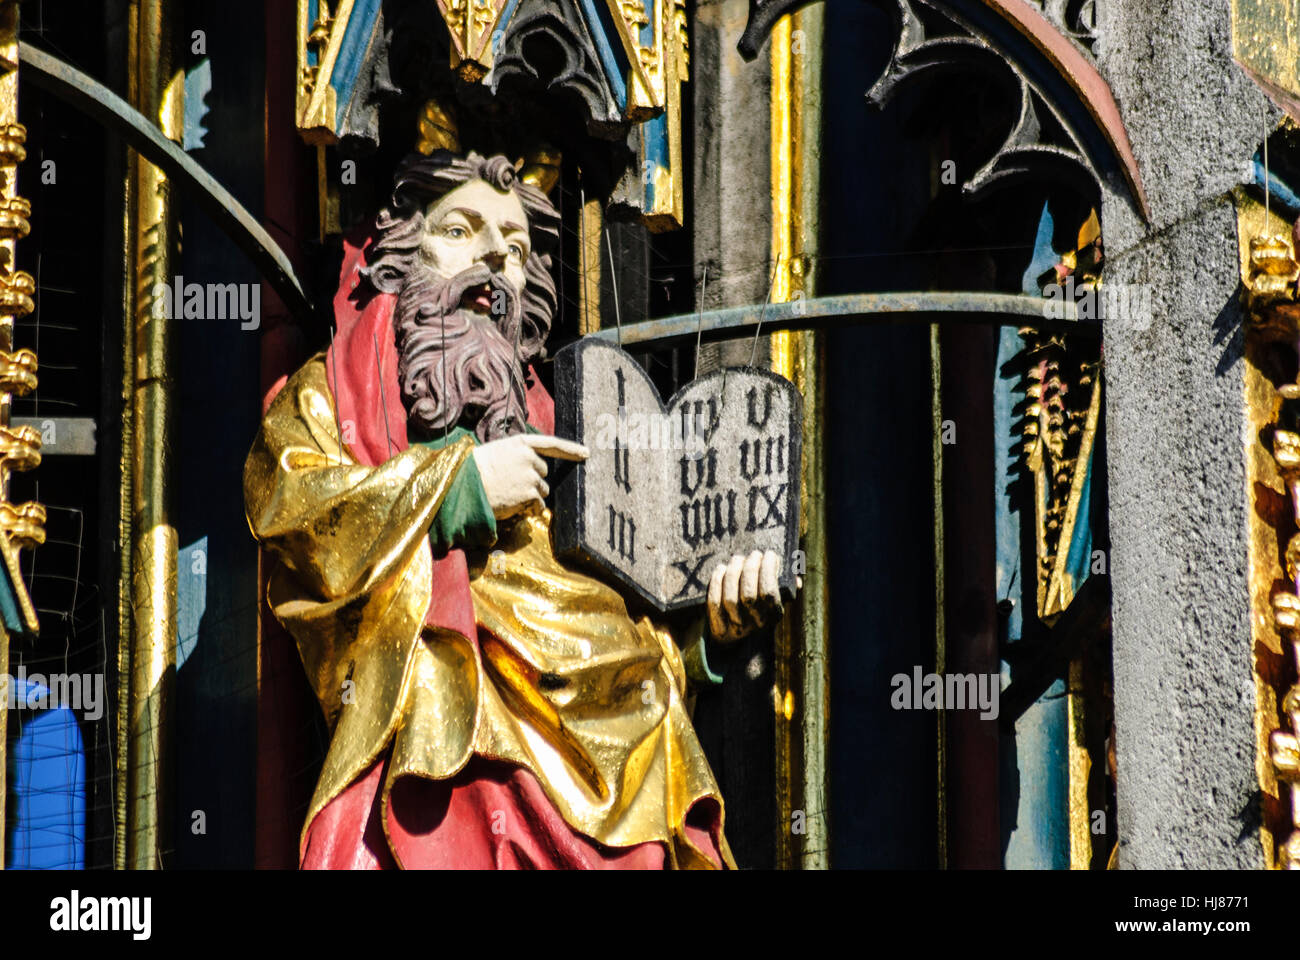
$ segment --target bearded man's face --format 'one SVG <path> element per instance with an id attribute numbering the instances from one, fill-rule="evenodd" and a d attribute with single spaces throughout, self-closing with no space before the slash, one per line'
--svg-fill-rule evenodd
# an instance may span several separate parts
<path id="1" fill-rule="evenodd" d="M 457 425 L 470 429 L 484 442 L 525 431 L 527 406 L 521 340 L 531 238 L 523 205 L 514 190 L 502 190 L 478 178 L 458 186 L 424 208 L 416 254 L 404 277 L 398 297 L 395 317 L 402 398 L 415 434 L 434 437 Z"/>
<path id="2" fill-rule="evenodd" d="M 426 209 L 419 257 L 441 279 L 451 279 L 480 263 L 502 275 L 517 298 L 526 286 L 525 264 L 531 251 L 527 218 L 519 198 L 513 190 L 499 190 L 482 180 L 472 180 L 452 190 Z M 467 289 L 460 304 L 462 308 L 485 314 L 504 314 L 501 303 L 493 304 L 492 291 L 486 283 Z"/>

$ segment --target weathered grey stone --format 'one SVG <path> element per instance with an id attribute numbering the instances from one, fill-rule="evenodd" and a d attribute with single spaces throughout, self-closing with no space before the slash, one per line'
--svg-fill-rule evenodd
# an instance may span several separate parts
<path id="1" fill-rule="evenodd" d="M 1108 317 L 1105 326 L 1105 376 L 1113 599 L 1113 641 L 1121 867 L 1260 867 L 1263 855 L 1254 825 L 1256 795 L 1244 473 L 1241 314 L 1236 298 L 1239 273 L 1234 211 L 1228 195 L 1262 136 L 1263 97 L 1232 62 L 1227 2 L 1110 0 L 1099 5 L 1100 65 L 1119 102 L 1150 199 L 1153 223 L 1143 225 L 1124 197 L 1109 193 L 1102 202 L 1107 284 L 1150 284 L 1153 317 Z"/>
<path id="2" fill-rule="evenodd" d="M 797 550 L 799 531 L 798 501 L 802 413 L 799 392 L 789 381 L 761 369 L 732 369 L 716 372 L 689 383 L 663 405 L 651 380 L 632 356 L 610 344 L 585 338 L 556 354 L 556 435 L 579 441 L 591 449 L 591 458 L 559 476 L 556 483 L 556 552 L 595 563 L 663 611 L 704 603 L 711 571 L 734 554 L 768 549 L 787 559 Z M 782 562 L 782 584 L 793 593 L 794 563 Z"/>
<path id="3" fill-rule="evenodd" d="M 735 48 L 749 15 L 748 0 L 723 0 L 697 6 L 691 67 L 695 122 L 694 196 L 694 237 L 697 285 L 704 265 L 709 270 L 705 309 L 762 303 L 771 287 L 770 122 L 770 67 L 766 55 L 746 64 Z M 753 347 L 752 337 L 703 346 L 699 360 L 699 372 L 749 363 Z M 753 363 L 764 366 L 769 356 L 765 337 Z"/>
<path id="4" fill-rule="evenodd" d="M 1153 215 L 1148 229 L 1124 201 L 1105 203 L 1107 252 L 1121 251 L 1189 216 L 1208 199 L 1224 195 L 1243 178 L 1244 163 L 1260 145 L 1266 120 L 1271 128 L 1281 114 L 1232 60 L 1229 4 L 1224 0 L 1169 0 L 1155 5 L 1145 0 L 1109 0 L 1097 4 L 1099 69 L 1112 88 L 1134 149 Z"/>

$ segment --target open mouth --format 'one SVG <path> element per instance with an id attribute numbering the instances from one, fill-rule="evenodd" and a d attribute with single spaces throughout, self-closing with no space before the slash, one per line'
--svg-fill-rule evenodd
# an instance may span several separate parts
<path id="1" fill-rule="evenodd" d="M 462 295 L 460 303 L 461 307 L 482 314 L 487 314 L 491 312 L 492 302 L 492 293 L 489 283 L 473 285 L 467 288 Z"/>

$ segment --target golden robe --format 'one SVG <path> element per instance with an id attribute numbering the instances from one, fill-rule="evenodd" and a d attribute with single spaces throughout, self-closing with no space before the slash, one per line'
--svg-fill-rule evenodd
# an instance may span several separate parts
<path id="1" fill-rule="evenodd" d="M 328 803 L 391 748 L 383 805 L 396 778 L 405 774 L 441 780 L 457 774 L 474 754 L 515 763 L 533 774 L 568 825 L 611 848 L 657 841 L 667 846 L 669 865 L 687 868 L 713 865 L 686 837 L 684 819 L 695 802 L 712 797 L 722 810 L 720 793 L 691 724 L 684 698 L 686 679 L 681 655 L 669 631 L 646 616 L 633 620 L 622 597 L 612 586 L 558 562 L 552 552 L 548 511 L 499 523 L 497 546 L 487 565 L 468 570 L 478 637 L 426 624 L 433 588 L 433 558 L 427 530 L 474 441 L 466 437 L 440 451 L 414 444 L 375 468 L 358 463 L 342 442 L 321 354 L 291 377 L 270 406 L 245 466 L 244 487 L 248 520 L 254 536 L 278 558 L 268 584 L 268 604 L 295 641 L 330 728 L 331 742 L 303 831 Z M 718 839 L 724 863 L 735 866 L 724 837 Z"/>

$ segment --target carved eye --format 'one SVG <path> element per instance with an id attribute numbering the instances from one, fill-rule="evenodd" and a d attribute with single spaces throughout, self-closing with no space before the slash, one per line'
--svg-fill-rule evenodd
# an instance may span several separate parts
<path id="1" fill-rule="evenodd" d="M 524 258 L 524 251 L 521 245 L 516 243 L 509 244 L 508 250 L 511 257 L 522 261 Z"/>
<path id="2" fill-rule="evenodd" d="M 468 239 L 469 233 L 464 226 L 457 225 L 449 225 L 444 230 L 444 236 L 450 239 L 457 240 Z"/>

